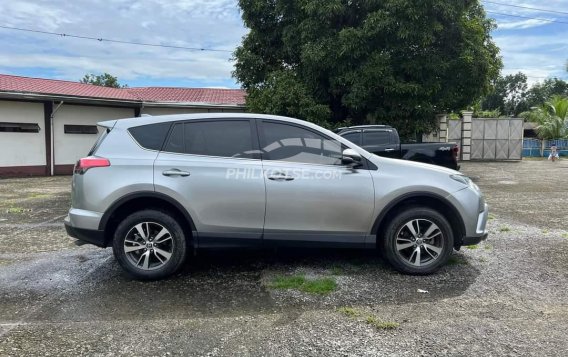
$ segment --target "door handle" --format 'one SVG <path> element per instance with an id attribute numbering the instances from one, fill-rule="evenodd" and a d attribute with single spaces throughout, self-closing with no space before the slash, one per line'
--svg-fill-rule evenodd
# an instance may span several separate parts
<path id="1" fill-rule="evenodd" d="M 183 177 L 190 176 L 190 173 L 185 171 L 182 171 L 178 169 L 171 169 L 169 170 L 164 171 L 161 173 L 165 176 L 181 176 Z"/>
<path id="2" fill-rule="evenodd" d="M 386 151 L 384 152 L 391 152 L 396 150 L 393 148 L 388 148 L 384 150 Z"/>
<path id="3" fill-rule="evenodd" d="M 269 175 L 268 178 L 269 180 L 278 181 L 290 181 L 294 180 L 294 177 L 285 175 L 284 173 L 274 173 L 276 174 Z"/>

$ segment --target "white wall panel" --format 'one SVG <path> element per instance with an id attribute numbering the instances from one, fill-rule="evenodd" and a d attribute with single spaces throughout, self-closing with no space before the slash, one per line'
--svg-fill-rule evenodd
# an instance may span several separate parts
<path id="1" fill-rule="evenodd" d="M 39 125 L 40 129 L 39 133 L 0 132 L 0 167 L 15 166 L 33 166 L 46 165 L 45 133 L 44 122 L 44 107 L 42 103 L 3 101 L 0 100 L 0 122 L 35 123 Z"/>
<path id="2" fill-rule="evenodd" d="M 64 165 L 75 164 L 78 159 L 85 156 L 94 144 L 98 136 L 93 134 L 64 134 L 64 124 L 81 125 L 94 125 L 98 122 L 106 120 L 126 118 L 130 118 L 134 116 L 134 108 L 119 108 L 92 106 L 86 106 L 64 104 L 56 111 L 54 119 L 54 143 L 55 165 Z"/>

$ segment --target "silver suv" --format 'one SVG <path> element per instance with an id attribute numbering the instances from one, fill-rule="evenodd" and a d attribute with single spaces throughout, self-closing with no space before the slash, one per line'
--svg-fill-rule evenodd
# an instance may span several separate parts
<path id="1" fill-rule="evenodd" d="M 290 245 L 297 246 L 339 246 L 377 249 L 397 271 L 413 274 L 428 274 L 434 272 L 447 261 L 454 248 L 475 244 L 487 237 L 486 227 L 488 208 L 479 189 L 470 179 L 456 171 L 426 164 L 378 157 L 335 134 L 318 126 L 301 120 L 269 115 L 221 113 L 146 117 L 101 122 L 104 131 L 87 157 L 79 160 L 75 166 L 72 187 L 72 206 L 65 221 L 66 230 L 71 237 L 102 247 L 112 246 L 115 257 L 127 272 L 138 279 L 159 279 L 172 274 L 183 265 L 189 249 L 219 247 Z"/>

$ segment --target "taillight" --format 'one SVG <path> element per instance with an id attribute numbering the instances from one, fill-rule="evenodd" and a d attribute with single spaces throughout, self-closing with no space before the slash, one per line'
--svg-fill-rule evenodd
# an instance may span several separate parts
<path id="1" fill-rule="evenodd" d="M 99 167 L 106 167 L 110 166 L 110 162 L 108 159 L 104 158 L 90 156 L 85 158 L 78 160 L 75 166 L 74 171 L 75 174 L 83 174 L 89 169 Z"/>

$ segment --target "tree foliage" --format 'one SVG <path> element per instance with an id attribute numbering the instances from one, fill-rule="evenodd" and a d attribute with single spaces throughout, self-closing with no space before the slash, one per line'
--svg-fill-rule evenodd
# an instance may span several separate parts
<path id="1" fill-rule="evenodd" d="M 399 0 L 239 0 L 244 22 L 250 30 L 234 54 L 236 61 L 234 76 L 248 92 L 247 105 L 252 111 L 301 117 L 311 121 L 336 123 L 347 120 L 357 123 L 377 122 L 394 124 L 407 123 L 406 130 L 423 130 L 431 128 L 436 112 L 462 109 L 488 91 L 501 66 L 498 49 L 489 35 L 495 24 L 486 18 L 484 11 L 478 0 L 429 0 L 425 1 Z"/>
<path id="2" fill-rule="evenodd" d="M 527 112 L 521 113 L 522 117 L 529 121 L 537 123 L 536 129 L 538 137 L 545 140 L 564 138 L 568 137 L 568 98 L 556 95 L 542 105 Z"/>
<path id="3" fill-rule="evenodd" d="M 562 80 L 557 78 L 550 78 L 535 84 L 528 89 L 527 76 L 520 72 L 519 73 L 508 75 L 504 77 L 500 76 L 493 82 L 493 88 L 490 93 L 481 99 L 479 110 L 486 111 L 490 111 L 497 110 L 501 113 L 507 116 L 519 116 L 521 112 L 527 112 L 530 108 L 540 106 L 550 98 L 556 95 L 564 96 L 568 96 L 568 82 Z"/>
<path id="4" fill-rule="evenodd" d="M 527 76 L 520 72 L 516 74 L 508 75 L 504 77 L 499 76 L 493 83 L 493 90 L 482 100 L 481 107 L 485 110 L 497 110 L 505 115 L 515 116 L 524 111 L 529 109 L 526 99 L 528 87 L 527 80 Z"/>
<path id="5" fill-rule="evenodd" d="M 121 85 L 118 80 L 118 78 L 110 74 L 105 72 L 105 73 L 99 75 L 91 74 L 87 74 L 79 81 L 82 83 L 115 88 L 124 88 L 128 85 Z"/>

